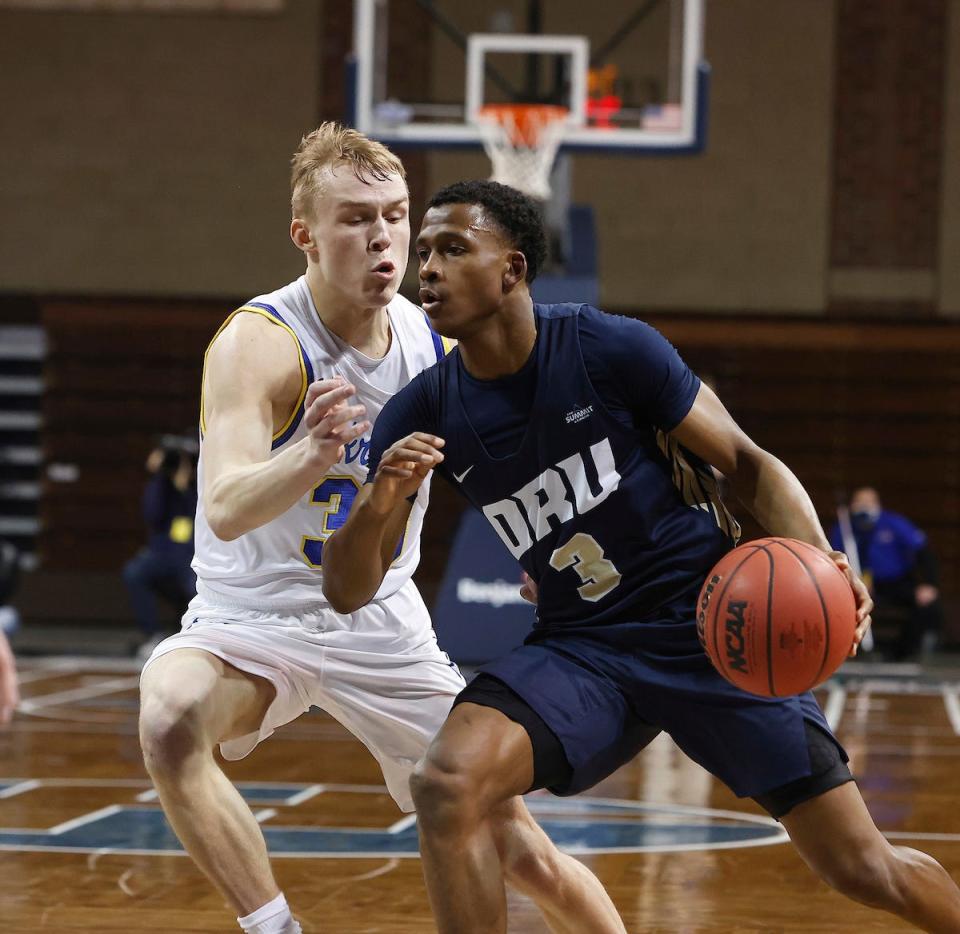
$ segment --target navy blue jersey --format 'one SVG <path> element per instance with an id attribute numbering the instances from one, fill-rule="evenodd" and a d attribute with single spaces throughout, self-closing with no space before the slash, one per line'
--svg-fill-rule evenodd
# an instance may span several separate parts
<path id="1" fill-rule="evenodd" d="M 534 305 L 538 335 L 532 357 L 519 372 L 499 380 L 479 381 L 467 374 L 457 350 L 417 377 L 388 403 L 376 421 L 371 444 L 370 479 L 387 447 L 413 431 L 429 431 L 445 439 L 445 462 L 437 469 L 486 517 L 504 544 L 539 585 L 537 637 L 578 630 L 604 638 L 644 623 L 687 619 L 698 588 L 715 562 L 734 544 L 738 529 L 720 501 L 711 469 L 667 435 L 691 408 L 700 383 L 661 334 L 639 321 L 607 315 L 585 304 Z"/>

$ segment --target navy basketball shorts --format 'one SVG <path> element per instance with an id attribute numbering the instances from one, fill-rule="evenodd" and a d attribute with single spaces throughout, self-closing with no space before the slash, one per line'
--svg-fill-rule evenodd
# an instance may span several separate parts
<path id="1" fill-rule="evenodd" d="M 745 693 L 720 677 L 704 654 L 677 657 L 650 647 L 628 649 L 572 634 L 527 644 L 486 665 L 458 697 L 456 703 L 470 702 L 498 709 L 527 730 L 534 748 L 534 789 L 544 787 L 559 795 L 573 795 L 588 789 L 631 760 L 663 730 L 669 734 L 685 754 L 723 782 L 739 797 L 751 797 L 778 819 L 798 804 L 851 780 L 846 751 L 834 737 L 812 693 L 786 698 L 764 698 Z"/>

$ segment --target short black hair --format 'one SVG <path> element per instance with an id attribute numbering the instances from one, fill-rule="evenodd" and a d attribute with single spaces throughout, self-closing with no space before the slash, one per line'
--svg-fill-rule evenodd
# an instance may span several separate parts
<path id="1" fill-rule="evenodd" d="M 441 189 L 429 200 L 428 209 L 449 204 L 467 204 L 481 206 L 487 215 L 497 223 L 515 248 L 524 254 L 527 264 L 526 282 L 532 283 L 541 269 L 547 256 L 547 243 L 540 211 L 536 201 L 514 188 L 488 180 L 459 181 Z"/>

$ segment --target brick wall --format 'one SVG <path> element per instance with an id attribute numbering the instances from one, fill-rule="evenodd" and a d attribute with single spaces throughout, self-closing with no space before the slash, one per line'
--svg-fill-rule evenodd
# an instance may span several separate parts
<path id="1" fill-rule="evenodd" d="M 830 308 L 836 311 L 889 311 L 916 316 L 935 311 L 943 143 L 947 0 L 839 0 L 837 8 L 832 214 L 828 291 Z"/>

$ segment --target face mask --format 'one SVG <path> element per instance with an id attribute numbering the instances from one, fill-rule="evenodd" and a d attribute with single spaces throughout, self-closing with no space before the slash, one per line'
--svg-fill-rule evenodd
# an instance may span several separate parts
<path id="1" fill-rule="evenodd" d="M 852 513 L 851 517 L 853 522 L 860 527 L 868 527 L 874 525 L 879 515 L 879 509 L 871 509 L 867 510 L 860 510 Z"/>

